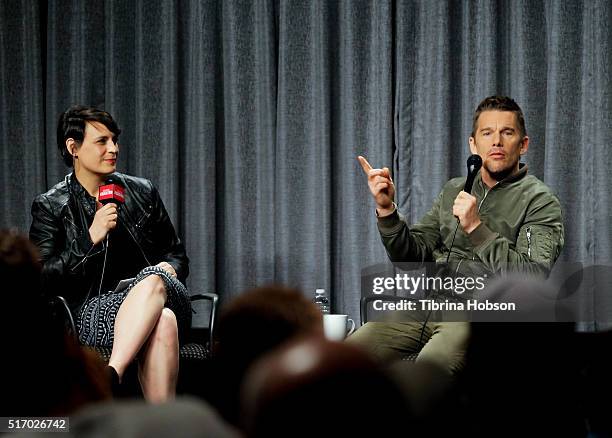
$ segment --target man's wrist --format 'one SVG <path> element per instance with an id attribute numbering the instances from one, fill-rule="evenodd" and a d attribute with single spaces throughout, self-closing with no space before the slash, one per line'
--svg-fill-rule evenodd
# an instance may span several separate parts
<path id="1" fill-rule="evenodd" d="M 388 216 L 389 216 L 394 213 L 397 209 L 396 203 L 394 201 L 391 206 L 392 207 L 382 209 L 377 207 L 375 211 L 376 215 L 378 218 L 382 218 Z"/>
<path id="2" fill-rule="evenodd" d="M 465 233 L 469 235 L 482 223 L 480 222 L 482 221 L 478 220 L 474 222 L 466 229 L 464 229 Z"/>

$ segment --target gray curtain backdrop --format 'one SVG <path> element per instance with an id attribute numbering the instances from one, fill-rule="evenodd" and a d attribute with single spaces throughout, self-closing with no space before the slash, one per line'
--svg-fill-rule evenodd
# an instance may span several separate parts
<path id="1" fill-rule="evenodd" d="M 331 293 L 333 310 L 358 317 L 361 268 L 387 260 L 375 226 L 373 204 L 355 155 L 364 154 L 374 166 L 391 166 L 397 183 L 399 208 L 413 221 L 425 213 L 447 178 L 464 174 L 473 112 L 480 99 L 492 94 L 511 94 L 525 110 L 531 144 L 526 159 L 531 171 L 557 192 L 565 209 L 566 245 L 561 260 L 611 263 L 611 95 L 610 72 L 612 5 L 608 0 L 560 1 L 509 0 L 505 1 L 269 1 L 37 1 L 0 0 L 0 140 L 1 168 L 0 227 L 13 226 L 27 232 L 31 200 L 60 180 L 66 172 L 55 147 L 55 128 L 59 113 L 73 103 L 101 106 L 112 113 L 123 128 L 119 170 L 151 179 L 157 185 L 191 259 L 190 290 L 216 291 L 224 301 L 250 287 L 276 281 L 300 287 L 310 296 L 319 286 Z"/>

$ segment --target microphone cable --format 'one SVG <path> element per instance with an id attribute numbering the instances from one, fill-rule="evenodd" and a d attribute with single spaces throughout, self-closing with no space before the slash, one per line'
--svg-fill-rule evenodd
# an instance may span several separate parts
<path id="1" fill-rule="evenodd" d="M 478 154 L 474 154 L 468 157 L 467 163 L 468 175 L 463 190 L 464 191 L 471 194 L 473 182 L 478 172 L 482 166 L 482 159 Z M 445 269 L 448 269 L 450 257 L 460 222 L 459 218 L 457 218 L 457 222 L 445 264 Z M 422 327 L 419 339 L 419 344 L 422 344 L 422 341 L 425 327 L 432 313 L 433 309 L 431 307 Z M 438 295 L 434 293 L 434 300 Z"/>
<path id="2" fill-rule="evenodd" d="M 95 332 L 94 344 L 94 348 L 97 347 L 98 334 L 100 314 L 101 302 L 100 303 L 101 289 L 105 273 L 105 269 L 107 258 L 108 249 L 109 243 L 110 229 L 106 235 L 105 240 L 104 257 L 103 261 L 101 277 L 100 279 L 97 297 L 96 327 Z"/>
<path id="3" fill-rule="evenodd" d="M 457 223 L 453 236 L 450 247 L 445 264 L 446 269 L 447 268 L 449 264 L 450 254 L 451 254 L 454 243 L 460 222 L 457 218 Z M 419 338 L 419 344 L 422 345 L 423 336 L 424 334 L 424 330 L 428 321 L 431 316 L 433 309 L 430 308 L 430 309 L 423 323 Z M 433 299 L 437 298 L 437 294 L 434 293 Z"/>

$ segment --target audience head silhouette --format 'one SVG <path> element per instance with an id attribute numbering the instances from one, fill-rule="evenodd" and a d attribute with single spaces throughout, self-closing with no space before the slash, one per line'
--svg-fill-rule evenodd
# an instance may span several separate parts
<path id="1" fill-rule="evenodd" d="M 110 398 L 110 390 L 106 381 L 103 367 L 93 355 L 84 351 L 72 336 L 67 334 L 62 320 L 53 318 L 47 300 L 41 290 L 41 267 L 36 247 L 24 236 L 14 230 L 0 230 L 0 276 L 3 280 L 3 304 L 5 311 L 0 319 L 0 341 L 5 351 L 10 352 L 11 360 L 5 361 L 6 371 L 2 384 L 6 415 L 33 416 L 68 415 L 89 402 Z"/>
<path id="2" fill-rule="evenodd" d="M 262 355 L 295 336 L 308 334 L 323 337 L 322 316 L 317 307 L 298 290 L 274 285 L 247 291 L 230 302 L 221 312 L 217 326 L 214 353 L 217 378 L 211 391 L 210 400 L 225 418 L 234 424 L 238 423 L 238 393 L 244 374 L 250 365 Z"/>
<path id="3" fill-rule="evenodd" d="M 397 387 L 368 355 L 359 348 L 346 343 L 328 341 L 319 337 L 297 338 L 262 358 L 249 370 L 243 387 L 242 398 L 244 429 L 248 436 L 255 437 L 279 436 L 284 433 L 293 436 L 318 436 L 324 429 L 327 436 L 398 436 L 406 431 L 410 424 L 409 413 L 403 396 Z"/>

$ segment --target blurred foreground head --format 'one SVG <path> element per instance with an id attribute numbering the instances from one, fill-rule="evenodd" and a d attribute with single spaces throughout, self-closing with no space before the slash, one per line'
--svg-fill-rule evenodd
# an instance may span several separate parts
<path id="1" fill-rule="evenodd" d="M 8 300 L 12 303 L 16 303 L 20 302 L 24 303 L 29 302 L 35 297 L 39 296 L 41 281 L 41 267 L 39 261 L 38 251 L 34 245 L 30 243 L 29 239 L 15 230 L 3 229 L 0 232 L 0 277 L 3 283 L 3 299 Z M 18 286 L 21 291 L 19 294 L 14 288 Z"/>
<path id="2" fill-rule="evenodd" d="M 24 235 L 12 230 L 0 230 L 0 277 L 2 281 L 1 291 L 4 309 L 3 316 L 0 320 L 0 342 L 8 355 L 4 362 L 6 371 L 1 382 L 6 415 L 34 416 L 65 415 L 90 402 L 108 398 L 110 393 L 102 365 L 92 353 L 88 353 L 81 348 L 73 337 L 65 333 L 63 322 L 53 318 L 48 304 L 41 291 L 41 268 L 37 249 Z"/>
<path id="3" fill-rule="evenodd" d="M 319 309 L 298 290 L 274 285 L 247 291 L 233 300 L 221 311 L 215 334 L 214 358 L 217 369 L 215 373 L 218 377 L 213 384 L 209 400 L 228 421 L 237 424 L 239 411 L 239 390 L 245 372 L 259 357 L 298 335 L 310 335 L 323 337 L 322 317 Z"/>
<path id="4" fill-rule="evenodd" d="M 272 285 L 247 291 L 230 302 L 221 313 L 216 332 L 216 340 L 215 353 L 221 359 L 231 360 L 234 365 L 238 362 L 247 366 L 257 357 L 296 335 L 315 334 L 322 336 L 322 316 L 317 307 L 298 290 L 279 286 Z"/>
<path id="5" fill-rule="evenodd" d="M 0 323 L 2 336 L 6 343 L 20 344 L 20 337 L 30 337 L 36 335 L 39 331 L 39 327 L 48 327 L 50 318 L 41 294 L 41 268 L 37 249 L 26 237 L 15 230 L 5 230 L 0 230 L 0 277 L 2 281 L 0 288 L 2 296 L 3 307 L 5 311 Z"/>
<path id="6" fill-rule="evenodd" d="M 334 436 L 398 436 L 408 430 L 411 422 L 405 400 L 400 391 L 372 359 L 365 352 L 350 344 L 328 341 L 319 337 L 308 337 L 294 340 L 262 358 L 250 369 L 245 379 L 242 394 L 242 415 L 246 435 L 252 437 L 285 436 L 318 436 L 322 434 Z"/>

